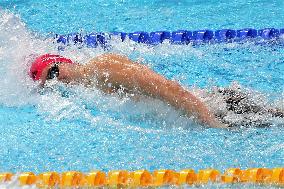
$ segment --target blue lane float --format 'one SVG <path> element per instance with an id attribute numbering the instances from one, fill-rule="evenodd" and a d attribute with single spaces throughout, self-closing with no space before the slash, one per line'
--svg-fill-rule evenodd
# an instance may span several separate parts
<path id="1" fill-rule="evenodd" d="M 86 35 L 84 38 L 84 41 L 88 48 L 89 47 L 96 48 L 98 45 L 97 35 L 95 34 L 88 34 L 90 35 Z"/>
<path id="2" fill-rule="evenodd" d="M 238 33 L 234 30 L 228 29 L 221 29 L 223 30 L 219 30 L 215 31 L 215 36 L 216 40 L 220 41 L 221 42 L 228 42 L 226 41 L 231 40 L 235 38 L 237 34 Z"/>
<path id="3" fill-rule="evenodd" d="M 128 35 L 129 39 L 130 39 L 138 43 L 151 43 L 150 38 L 150 36 L 148 32 L 136 32 L 132 33 L 129 33 Z"/>
<path id="4" fill-rule="evenodd" d="M 242 30 L 237 30 L 237 38 L 240 40 L 248 39 L 252 38 L 256 38 L 258 34 L 257 30 L 255 29 L 240 29 Z"/>
<path id="5" fill-rule="evenodd" d="M 114 37 L 122 42 L 129 39 L 137 43 L 141 43 L 151 45 L 156 45 L 162 43 L 167 40 L 170 44 L 182 45 L 191 43 L 194 44 L 208 43 L 231 42 L 237 42 L 244 41 L 252 39 L 265 40 L 274 40 L 280 38 L 284 33 L 284 28 L 279 29 L 271 28 L 266 28 L 257 30 L 252 28 L 245 28 L 237 30 L 229 29 L 223 29 L 214 31 L 210 30 L 199 30 L 195 31 L 183 30 L 171 31 L 173 32 L 166 31 L 162 31 L 148 32 L 140 31 L 128 33 L 124 32 L 100 33 L 92 33 L 85 35 L 78 33 L 73 33 L 66 35 L 55 35 L 56 42 L 63 45 L 74 44 L 84 44 L 88 47 L 95 48 L 99 46 L 105 48 L 110 40 Z"/>
<path id="6" fill-rule="evenodd" d="M 262 29 L 258 31 L 258 35 L 262 37 L 264 39 L 270 39 L 279 37 L 280 32 L 279 31 L 278 29 L 270 28 L 265 28 L 267 29 Z"/>
<path id="7" fill-rule="evenodd" d="M 214 32 L 210 30 L 197 30 L 199 31 L 194 31 L 193 34 L 193 38 L 195 41 L 204 42 L 210 42 L 208 41 L 213 40 L 214 36 Z"/>
<path id="8" fill-rule="evenodd" d="M 172 37 L 172 33 L 167 31 L 157 31 L 155 32 L 150 32 L 150 43 L 154 45 L 156 45 L 161 43 L 165 40 L 170 40 Z"/>

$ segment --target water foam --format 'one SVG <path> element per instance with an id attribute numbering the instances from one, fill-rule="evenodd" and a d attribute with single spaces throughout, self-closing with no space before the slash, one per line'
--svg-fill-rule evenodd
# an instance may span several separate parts
<path id="1" fill-rule="evenodd" d="M 34 95 L 30 95 L 35 85 L 27 76 L 28 71 L 27 62 L 27 57 L 33 54 L 38 53 L 42 53 L 47 50 L 51 50 L 52 47 L 42 40 L 36 38 L 31 32 L 27 30 L 26 26 L 17 15 L 15 15 L 7 11 L 0 10 L 0 33 L 1 31 L 0 42 L 1 46 L 0 51 L 1 52 L 0 61 L 1 68 L 0 69 L 0 84 L 1 88 L 0 95 L 0 103 L 9 106 L 16 106 L 23 105 L 34 102 L 34 97 L 37 96 L 35 92 Z"/>
<path id="2" fill-rule="evenodd" d="M 61 93 L 57 90 L 59 85 L 63 86 L 63 84 L 58 83 L 53 86 L 53 90 L 40 95 L 37 88 L 38 83 L 31 80 L 28 76 L 28 65 L 33 58 L 31 55 L 42 54 L 48 52 L 53 53 L 57 53 L 57 44 L 53 44 L 53 41 L 45 38 L 28 30 L 24 22 L 21 21 L 20 17 L 9 12 L 1 10 L 0 19 L 0 31 L 2 35 L 0 39 L 1 47 L 0 54 L 1 52 L 0 60 L 1 68 L 0 85 L 1 89 L 0 94 L 0 103 L 6 106 L 13 106 L 18 107 L 24 105 L 32 105 L 37 107 L 40 114 L 44 115 L 47 121 L 50 120 L 60 121 L 63 119 L 72 119 L 81 118 L 92 122 L 99 116 L 105 115 L 109 116 L 107 112 L 120 111 L 127 116 L 120 116 L 121 121 L 129 118 L 136 119 L 142 115 L 144 120 L 152 118 L 154 120 L 154 115 L 158 115 L 162 119 L 169 117 L 169 125 L 175 125 L 172 120 L 177 120 L 171 118 L 178 118 L 180 125 L 188 125 L 186 118 L 180 117 L 178 113 L 158 100 L 144 98 L 145 101 L 135 102 L 127 98 L 122 98 L 116 95 L 104 95 L 96 89 L 83 89 L 80 86 L 71 88 L 75 95 L 70 98 L 63 97 Z M 93 57 L 104 53 L 103 48 L 92 49 L 86 48 L 79 49 L 75 46 L 70 46 L 60 53 L 69 57 L 76 62 L 86 62 Z M 134 48 L 138 54 L 138 60 L 142 61 L 142 54 L 155 54 L 155 50 L 142 45 L 136 47 L 133 42 L 123 43 L 118 43 L 114 39 L 111 44 L 113 47 L 112 52 L 121 53 L 128 55 L 132 55 Z M 85 106 L 96 107 L 101 115 L 93 115 L 89 109 Z M 135 111 L 129 109 L 134 105 Z M 165 45 L 165 48 L 170 48 L 170 45 Z M 157 105 L 151 107 L 148 103 Z"/>

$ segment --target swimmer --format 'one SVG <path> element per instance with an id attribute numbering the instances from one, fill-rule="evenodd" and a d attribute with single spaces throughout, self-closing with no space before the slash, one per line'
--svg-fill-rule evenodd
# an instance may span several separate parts
<path id="1" fill-rule="evenodd" d="M 226 110 L 222 112 L 211 112 L 206 105 L 190 91 L 186 90 L 177 82 L 169 80 L 155 72 L 146 66 L 132 61 L 124 56 L 112 54 L 106 54 L 96 57 L 88 63 L 83 65 L 73 63 L 70 59 L 57 55 L 46 54 L 36 58 L 31 66 L 29 75 L 35 80 L 39 80 L 42 87 L 47 80 L 56 79 L 64 83 L 71 84 L 82 84 L 88 87 L 95 86 L 106 93 L 114 93 L 121 89 L 126 93 L 140 94 L 159 99 L 176 108 L 182 110 L 189 116 L 194 116 L 202 123 L 214 127 L 225 128 L 229 126 L 235 126 L 236 123 L 228 121 L 225 116 L 231 113 L 238 115 L 242 115 L 242 122 L 237 124 L 238 126 L 242 125 L 247 126 L 253 125 L 262 126 L 270 126 L 266 123 L 261 120 L 256 121 L 251 119 L 250 115 L 271 115 L 270 117 L 284 118 L 284 114 L 282 110 L 276 108 L 260 106 L 245 93 L 233 88 L 217 88 L 208 95 L 215 99 L 221 96 L 222 100 L 226 106 Z"/>
<path id="2" fill-rule="evenodd" d="M 133 92 L 159 99 L 176 108 L 185 112 L 189 116 L 194 116 L 201 123 L 211 127 L 222 128 L 226 128 L 227 126 L 219 121 L 203 102 L 202 102 L 189 91 L 185 89 L 177 82 L 169 80 L 155 72 L 146 66 L 132 61 L 124 56 L 113 54 L 106 54 L 96 57 L 88 63 L 83 65 L 74 63 L 69 59 L 58 55 L 46 54 L 36 58 L 32 65 L 31 65 L 29 74 L 34 81 L 40 81 L 40 85 L 44 86 L 46 80 L 57 78 L 57 80 L 67 84 L 82 84 L 86 86 L 95 86 L 97 87 L 106 93 L 112 93 L 117 92 L 118 89 L 122 89 L 126 92 Z"/>

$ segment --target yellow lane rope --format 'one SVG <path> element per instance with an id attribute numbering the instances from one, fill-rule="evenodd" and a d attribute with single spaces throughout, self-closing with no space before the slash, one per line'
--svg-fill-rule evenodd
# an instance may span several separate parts
<path id="1" fill-rule="evenodd" d="M 76 171 L 70 171 L 61 173 L 53 172 L 49 172 L 41 173 L 37 175 L 31 172 L 20 173 L 17 177 L 20 185 L 35 185 L 38 187 L 48 187 L 59 186 L 60 188 L 69 187 L 96 187 L 100 186 L 119 187 L 125 186 L 126 187 L 154 187 L 170 185 L 203 185 L 210 182 L 213 183 L 222 183 L 226 184 L 239 183 L 252 183 L 268 185 L 279 185 L 284 186 L 284 168 L 275 168 L 271 169 L 265 168 L 252 168 L 244 170 L 237 168 L 231 168 L 222 173 L 215 169 L 207 169 L 196 172 L 192 169 L 187 169 L 177 172 L 173 170 L 156 170 L 152 173 L 146 170 L 139 170 L 131 172 L 124 170 L 109 171 L 107 174 L 101 171 L 92 171 L 88 173 L 84 173 Z M 0 182 L 10 182 L 15 174 L 9 173 L 0 173 Z"/>

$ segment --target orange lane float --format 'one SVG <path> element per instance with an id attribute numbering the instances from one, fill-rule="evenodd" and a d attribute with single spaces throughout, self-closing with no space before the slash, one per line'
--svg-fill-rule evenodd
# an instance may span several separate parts
<path id="1" fill-rule="evenodd" d="M 186 185 L 184 184 L 190 185 L 194 184 L 197 180 L 197 176 L 194 170 L 192 169 L 185 169 L 187 170 L 183 170 L 179 172 L 178 186 L 179 185 Z"/>
<path id="2" fill-rule="evenodd" d="M 48 172 L 37 174 L 30 172 L 26 172 L 15 175 L 12 173 L 0 173 L 0 183 L 13 181 L 17 179 L 20 186 L 27 185 L 35 185 L 39 188 L 50 188 L 54 187 L 58 188 L 99 187 L 112 187 L 116 188 L 127 187 L 135 188 L 140 187 L 155 187 L 175 185 L 175 186 L 190 185 L 197 185 L 211 183 L 236 184 L 249 183 L 267 185 L 275 185 L 284 186 L 284 168 L 275 168 L 271 169 L 265 168 L 253 168 L 242 170 L 239 168 L 230 168 L 225 170 L 223 174 L 219 171 L 215 169 L 208 169 L 200 170 L 196 173 L 193 169 L 185 169 L 178 172 L 171 170 L 156 170 L 151 173 L 146 170 L 139 170 L 131 172 L 124 170 L 109 171 L 107 174 L 101 171 L 92 171 L 88 173 L 84 173 L 76 171 L 70 171 L 61 173 L 53 172 Z"/>
<path id="3" fill-rule="evenodd" d="M 39 187 L 43 187 L 45 186 L 49 187 L 53 187 L 59 184 L 60 182 L 60 175 L 58 173 L 54 172 L 44 172 L 46 173 L 42 173 L 37 176 L 38 178 L 37 186 Z"/>
<path id="4" fill-rule="evenodd" d="M 273 170 L 272 168 L 272 173 L 270 181 L 270 183 L 275 184 L 277 184 L 284 185 L 284 168 L 274 168 Z"/>
<path id="5" fill-rule="evenodd" d="M 37 177 L 34 173 L 30 172 L 24 172 L 26 173 L 22 173 L 19 175 L 19 179 L 20 185 L 32 185 L 36 183 L 37 179 Z"/>
<path id="6" fill-rule="evenodd" d="M 153 177 L 149 171 L 145 170 L 137 170 L 139 171 L 135 171 L 130 174 L 131 179 L 130 182 L 131 187 L 143 187 L 152 186 L 153 181 Z"/>
<path id="7" fill-rule="evenodd" d="M 108 174 L 108 185 L 113 186 L 111 187 L 118 186 L 125 186 L 129 184 L 129 182 L 130 176 L 128 172 L 124 170 L 119 170 L 121 171 L 110 171 Z"/>
<path id="8" fill-rule="evenodd" d="M 205 170 L 200 170 L 198 173 L 197 178 L 197 182 L 204 184 L 204 183 L 213 182 L 217 182 L 220 177 L 220 172 L 218 170 L 212 169 L 207 169 Z"/>
<path id="9" fill-rule="evenodd" d="M 153 185 L 155 186 L 172 185 L 176 185 L 178 181 L 178 173 L 174 172 L 176 171 L 170 170 L 157 170 L 153 172 Z"/>
<path id="10" fill-rule="evenodd" d="M 0 184 L 2 182 L 6 182 L 11 180 L 13 175 L 12 173 L 0 173 Z"/>
<path id="11" fill-rule="evenodd" d="M 80 172 L 74 171 L 67 171 L 69 172 L 65 172 L 61 174 L 60 187 L 78 187 L 82 186 L 86 184 L 86 178 L 84 174 Z"/>
<path id="12" fill-rule="evenodd" d="M 227 169 L 224 174 L 224 175 L 221 176 L 221 181 L 224 183 L 229 183 L 227 184 L 239 182 L 241 181 L 241 176 L 242 178 L 243 171 L 238 168 L 229 168 L 231 169 Z"/>
<path id="13" fill-rule="evenodd" d="M 94 171 L 90 172 L 90 173 L 86 175 L 87 185 L 87 186 L 92 187 L 96 187 L 103 186 L 107 184 L 107 180 L 106 175 L 104 172 L 100 171 Z"/>

